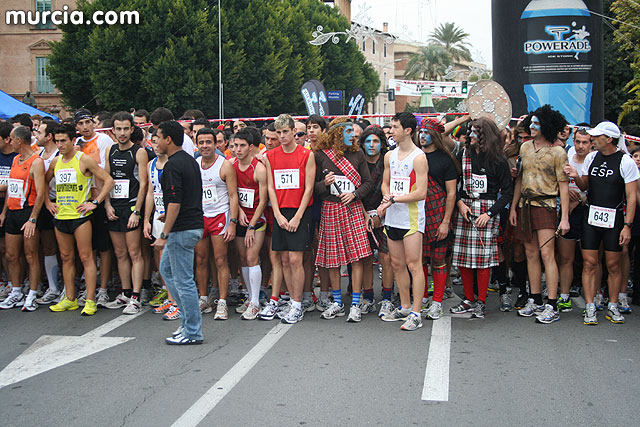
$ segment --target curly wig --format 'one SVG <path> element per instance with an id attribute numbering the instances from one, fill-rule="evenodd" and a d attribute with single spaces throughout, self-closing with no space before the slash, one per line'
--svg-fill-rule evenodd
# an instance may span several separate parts
<path id="1" fill-rule="evenodd" d="M 539 119 L 541 128 L 540 132 L 544 138 L 552 144 L 556 141 L 558 133 L 563 130 L 566 125 L 568 124 L 564 116 L 559 112 L 552 109 L 550 105 L 547 104 L 539 108 L 530 115 L 535 116 Z"/>
<path id="2" fill-rule="evenodd" d="M 344 126 L 340 126 L 332 128 L 335 125 L 342 123 L 351 122 L 347 117 L 339 117 L 332 120 L 329 125 L 328 131 L 318 136 L 318 141 L 315 148 L 315 151 L 319 151 L 333 148 L 338 158 L 342 157 L 345 151 L 357 152 L 360 148 L 357 140 L 354 140 L 352 147 L 345 145 L 343 141 L 343 136 Z"/>

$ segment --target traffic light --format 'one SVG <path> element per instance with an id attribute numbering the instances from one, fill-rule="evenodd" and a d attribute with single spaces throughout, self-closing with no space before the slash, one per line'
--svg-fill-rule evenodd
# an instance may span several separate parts
<path id="1" fill-rule="evenodd" d="M 463 94 L 467 94 L 468 92 L 468 81 L 462 81 L 461 93 Z"/>
<path id="2" fill-rule="evenodd" d="M 395 89 L 391 88 L 389 89 L 388 90 L 388 101 L 395 101 Z"/>

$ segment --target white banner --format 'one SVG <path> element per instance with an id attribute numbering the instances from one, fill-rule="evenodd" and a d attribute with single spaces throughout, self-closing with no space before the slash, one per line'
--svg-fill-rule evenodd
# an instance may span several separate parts
<path id="1" fill-rule="evenodd" d="M 467 91 L 463 94 L 463 83 L 460 81 L 450 82 L 428 81 L 415 81 L 391 79 L 389 82 L 389 87 L 395 89 L 395 94 L 402 96 L 421 96 L 422 89 L 428 86 L 431 87 L 433 98 L 467 98 L 468 89 L 469 91 L 473 85 L 470 81 L 467 85 Z"/>

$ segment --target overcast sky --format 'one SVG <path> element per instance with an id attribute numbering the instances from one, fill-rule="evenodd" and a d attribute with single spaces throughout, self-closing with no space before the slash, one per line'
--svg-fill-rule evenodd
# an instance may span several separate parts
<path id="1" fill-rule="evenodd" d="M 374 28 L 382 30 L 383 22 L 389 22 L 389 32 L 402 38 L 417 41 L 426 41 L 433 28 L 442 23 L 453 22 L 470 34 L 469 41 L 472 45 L 471 51 L 475 60 L 480 60 L 490 68 L 492 67 L 491 5 L 491 0 L 352 0 L 351 13 L 354 21 L 364 6 L 369 9 L 365 12 Z"/>

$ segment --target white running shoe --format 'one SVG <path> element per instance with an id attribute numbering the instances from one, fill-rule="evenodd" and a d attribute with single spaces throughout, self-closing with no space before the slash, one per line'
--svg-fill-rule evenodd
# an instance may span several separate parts
<path id="1" fill-rule="evenodd" d="M 226 301 L 219 300 L 217 304 L 217 306 L 216 311 L 214 316 L 214 320 L 227 320 L 228 318 L 228 311 Z"/>
<path id="2" fill-rule="evenodd" d="M 110 302 L 105 304 L 105 307 L 109 309 L 118 309 L 126 307 L 128 305 L 131 298 L 127 297 L 124 293 L 119 293 L 114 300 Z"/>
<path id="3" fill-rule="evenodd" d="M 56 292 L 54 291 L 50 288 L 48 288 L 44 295 L 40 298 L 36 299 L 36 303 L 46 305 L 51 304 L 59 297 L 60 293 L 61 292 Z"/>
<path id="4" fill-rule="evenodd" d="M 15 307 L 22 306 L 24 303 L 25 298 L 22 292 L 17 293 L 11 292 L 0 304 L 0 309 L 10 309 Z"/>
<path id="5" fill-rule="evenodd" d="M 361 310 L 359 306 L 357 305 L 351 305 L 347 319 L 347 322 L 352 322 L 356 323 L 361 321 Z"/>
<path id="6" fill-rule="evenodd" d="M 96 297 L 96 303 L 98 307 L 106 307 L 106 306 L 110 301 L 107 293 L 106 290 L 101 289 L 97 292 Z"/>
<path id="7" fill-rule="evenodd" d="M 38 308 L 38 304 L 36 303 L 36 299 L 34 298 L 28 299 L 30 298 L 26 298 L 25 301 L 24 305 L 22 307 L 22 311 L 27 311 L 31 312 L 36 310 Z"/>
<path id="8" fill-rule="evenodd" d="M 258 306 L 251 302 L 250 302 L 241 317 L 242 320 L 255 320 L 259 314 L 259 310 Z"/>
<path id="9" fill-rule="evenodd" d="M 130 298 L 130 299 L 123 311 L 123 314 L 132 315 L 140 313 L 142 309 L 142 304 L 138 299 L 134 298 Z"/>
<path id="10" fill-rule="evenodd" d="M 333 302 L 321 315 L 322 318 L 327 319 L 333 319 L 336 317 L 340 317 L 345 316 L 345 314 L 344 305 L 339 304 L 335 302 Z"/>
<path id="11" fill-rule="evenodd" d="M 77 298 L 78 304 L 80 307 L 84 307 L 86 299 L 86 295 L 87 295 L 86 289 L 83 289 L 78 293 Z"/>
<path id="12" fill-rule="evenodd" d="M 200 296 L 199 299 L 199 307 L 202 314 L 206 314 L 210 313 L 214 310 L 213 309 L 210 304 L 207 296 Z"/>

